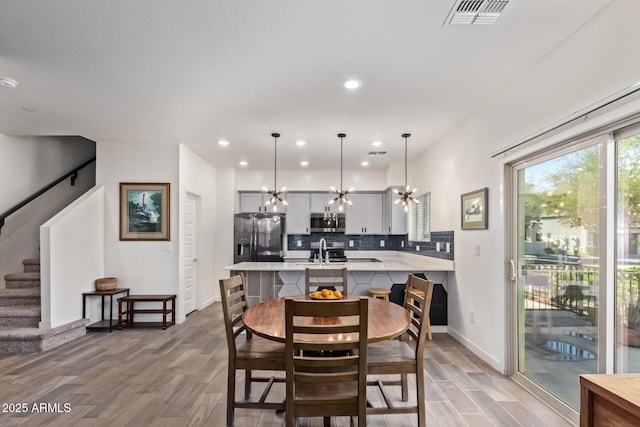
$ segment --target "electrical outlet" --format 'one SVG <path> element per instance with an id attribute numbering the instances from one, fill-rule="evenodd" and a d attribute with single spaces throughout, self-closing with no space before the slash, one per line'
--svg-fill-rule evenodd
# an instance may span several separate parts
<path id="1" fill-rule="evenodd" d="M 474 255 L 476 256 L 480 256 L 480 245 L 478 244 L 474 246 Z"/>
<path id="2" fill-rule="evenodd" d="M 449 253 L 450 253 L 450 244 L 448 241 L 446 244 L 446 252 Z"/>
<path id="3" fill-rule="evenodd" d="M 170 242 L 161 245 L 161 252 L 171 252 L 172 250 L 172 246 Z"/>
<path id="4" fill-rule="evenodd" d="M 420 246 L 416 245 L 416 251 L 420 251 Z"/>
<path id="5" fill-rule="evenodd" d="M 380 240 L 380 247 L 384 247 L 385 246 L 385 242 L 384 240 Z"/>
<path id="6" fill-rule="evenodd" d="M 354 242 L 353 240 L 349 240 L 349 247 L 354 247 Z"/>
<path id="7" fill-rule="evenodd" d="M 302 245 L 302 241 L 299 240 L 297 241 L 296 242 L 297 247 L 301 247 Z"/>
<path id="8" fill-rule="evenodd" d="M 470 310 L 470 321 L 471 323 L 475 323 L 475 312 L 472 310 Z"/>
<path id="9" fill-rule="evenodd" d="M 440 242 L 436 242 L 436 251 L 439 252 L 440 252 Z"/>

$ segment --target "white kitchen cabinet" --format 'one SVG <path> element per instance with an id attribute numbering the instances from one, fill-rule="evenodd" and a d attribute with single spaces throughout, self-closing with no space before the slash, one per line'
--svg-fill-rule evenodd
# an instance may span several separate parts
<path id="1" fill-rule="evenodd" d="M 407 234 L 407 215 L 404 210 L 404 206 L 400 203 L 395 203 L 399 196 L 397 193 L 393 192 L 393 188 L 402 191 L 403 187 L 394 187 L 383 194 L 383 234 L 395 235 L 398 234 L 402 235 Z"/>
<path id="2" fill-rule="evenodd" d="M 312 193 L 310 197 L 311 199 L 311 213 L 334 212 L 339 212 L 339 203 L 334 203 L 331 205 L 327 204 L 336 197 L 333 193 L 326 192 L 328 193 Z"/>
<path id="3" fill-rule="evenodd" d="M 347 196 L 353 205 L 347 205 L 346 214 L 346 234 L 383 234 L 383 214 L 382 193 L 377 193 L 357 194 Z"/>
<path id="4" fill-rule="evenodd" d="M 269 194 L 262 192 L 239 192 L 239 212 L 243 213 L 258 212 L 266 212 L 273 213 L 273 205 L 265 205 L 268 199 Z M 287 213 L 287 206 L 279 202 L 278 201 L 276 213 Z M 286 193 L 280 196 L 286 200 Z"/>
<path id="5" fill-rule="evenodd" d="M 290 193 L 287 196 L 288 207 L 287 205 L 287 218 L 286 222 L 287 234 L 310 234 L 310 195 L 307 193 Z"/>

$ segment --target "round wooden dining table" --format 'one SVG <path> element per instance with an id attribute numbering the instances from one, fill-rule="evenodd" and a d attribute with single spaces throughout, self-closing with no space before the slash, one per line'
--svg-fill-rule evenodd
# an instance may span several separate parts
<path id="1" fill-rule="evenodd" d="M 399 305 L 381 299 L 366 297 L 368 301 L 368 342 L 371 343 L 386 340 L 405 332 L 410 327 L 410 312 Z M 285 297 L 262 302 L 248 308 L 243 315 L 243 321 L 247 328 L 257 335 L 270 340 L 285 342 Z M 307 325 L 319 324 L 320 320 L 313 317 L 303 317 L 296 320 L 296 324 Z M 291 297 L 297 299 L 309 299 L 305 294 Z M 313 301 L 318 304 L 331 304 L 331 301 Z M 336 337 L 327 337 L 327 340 L 333 341 Z M 355 299 L 355 296 L 348 296 L 347 299 Z M 328 322 L 323 317 L 322 322 Z M 337 322 L 340 318 L 335 318 Z"/>

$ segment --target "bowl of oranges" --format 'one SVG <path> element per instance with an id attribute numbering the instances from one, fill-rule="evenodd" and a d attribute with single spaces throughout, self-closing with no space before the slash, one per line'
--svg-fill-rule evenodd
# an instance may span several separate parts
<path id="1" fill-rule="evenodd" d="M 341 299 L 343 296 L 342 292 L 338 290 L 322 289 L 312 293 L 308 296 L 312 299 L 317 300 L 334 300 Z"/>

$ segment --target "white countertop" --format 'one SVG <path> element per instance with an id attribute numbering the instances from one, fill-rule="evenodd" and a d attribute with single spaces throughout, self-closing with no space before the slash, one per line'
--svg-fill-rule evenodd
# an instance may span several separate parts
<path id="1" fill-rule="evenodd" d="M 413 256 L 409 257 L 401 256 L 386 257 L 380 256 L 373 257 L 379 259 L 383 262 L 338 262 L 320 265 L 316 263 L 305 262 L 301 260 L 288 262 L 289 261 L 281 262 L 244 262 L 224 267 L 225 270 L 248 271 L 304 271 L 305 268 L 340 268 L 345 267 L 351 271 L 401 271 L 405 272 L 428 271 L 454 271 L 454 265 L 453 261 L 423 256 Z M 363 258 L 370 254 L 363 253 Z"/>

